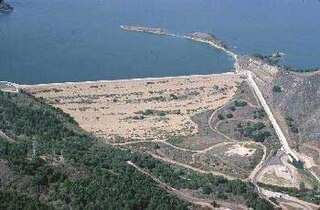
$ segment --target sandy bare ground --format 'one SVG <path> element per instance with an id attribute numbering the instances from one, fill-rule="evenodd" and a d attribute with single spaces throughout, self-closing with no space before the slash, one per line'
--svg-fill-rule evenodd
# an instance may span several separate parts
<path id="1" fill-rule="evenodd" d="M 282 164 L 272 165 L 266 167 L 262 170 L 257 178 L 258 182 L 269 184 L 276 185 L 284 187 L 292 187 L 299 188 L 301 180 L 301 177 L 296 168 L 290 164 L 287 163 L 288 159 L 286 155 L 281 158 L 281 160 Z"/>
<path id="2" fill-rule="evenodd" d="M 104 137 L 117 142 L 125 142 L 130 140 L 165 139 L 171 136 L 185 136 L 192 135 L 197 133 L 197 125 L 189 118 L 192 116 L 205 110 L 213 110 L 226 104 L 232 97 L 235 93 L 237 83 L 242 81 L 239 75 L 232 74 L 180 77 L 137 80 L 107 81 L 55 84 L 27 86 L 22 87 L 37 97 L 41 97 L 54 106 L 58 107 L 75 118 L 82 128 L 100 137 Z"/>
<path id="3" fill-rule="evenodd" d="M 225 153 L 227 156 L 236 155 L 245 156 L 249 156 L 249 157 L 253 155 L 253 154 L 256 150 L 257 149 L 249 148 L 248 148 L 241 144 L 236 144 L 232 146 L 232 148 Z"/>

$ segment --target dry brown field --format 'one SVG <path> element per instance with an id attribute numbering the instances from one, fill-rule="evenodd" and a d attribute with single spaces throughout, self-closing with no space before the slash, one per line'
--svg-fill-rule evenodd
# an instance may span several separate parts
<path id="1" fill-rule="evenodd" d="M 113 142 L 123 142 L 139 140 L 167 139 L 171 136 L 188 136 L 196 134 L 198 130 L 198 125 L 190 119 L 191 117 L 206 110 L 214 110 L 226 104 L 234 95 L 237 89 L 236 87 L 242 80 L 239 75 L 229 74 L 218 75 L 198 76 L 167 78 L 134 80 L 86 82 L 38 85 L 22 87 L 27 91 L 39 98 L 43 98 L 47 102 L 52 105 L 61 109 L 72 116 L 78 122 L 81 127 L 99 137 L 105 138 Z"/>

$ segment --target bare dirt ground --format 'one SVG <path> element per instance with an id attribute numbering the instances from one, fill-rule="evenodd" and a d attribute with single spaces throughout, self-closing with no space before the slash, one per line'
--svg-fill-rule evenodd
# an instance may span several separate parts
<path id="1" fill-rule="evenodd" d="M 291 174 L 296 173 L 287 167 L 282 165 L 272 165 L 265 168 L 264 169 L 261 173 L 262 175 L 258 181 L 262 183 L 266 183 L 285 187 L 297 187 L 298 189 L 300 182 L 301 178 L 297 174 L 294 179 L 294 176 Z"/>
<path id="2" fill-rule="evenodd" d="M 161 140 L 157 141 L 148 141 L 130 142 L 119 144 L 133 150 L 143 152 L 150 154 L 155 158 L 173 164 L 181 166 L 202 173 L 211 173 L 215 175 L 223 176 L 229 179 L 246 179 L 250 174 L 252 169 L 258 164 L 265 149 L 263 145 L 253 142 L 223 142 L 206 148 L 201 150 L 195 150 L 178 147 L 166 141 Z"/>
<path id="3" fill-rule="evenodd" d="M 238 144 L 234 144 L 232 148 L 225 153 L 227 156 L 238 155 L 248 157 L 246 156 L 251 157 L 253 155 L 256 150 L 257 149 L 245 147 L 244 145 Z"/>
<path id="4" fill-rule="evenodd" d="M 0 140 L 5 140 L 9 142 L 13 143 L 16 141 L 14 140 L 13 139 L 9 137 L 4 133 L 0 130 Z"/>
<path id="5" fill-rule="evenodd" d="M 206 110 L 213 110 L 225 104 L 232 98 L 236 91 L 236 84 L 242 81 L 239 75 L 230 74 L 218 75 L 191 77 L 183 77 L 141 80 L 114 81 L 86 83 L 41 85 L 37 86 L 27 86 L 23 88 L 37 97 L 42 98 L 54 106 L 60 108 L 65 112 L 73 116 L 82 128 L 98 136 L 107 138 L 115 142 L 124 142 L 132 140 L 158 139 L 165 139 L 171 136 L 188 136 L 196 134 L 198 129 L 197 124 L 192 121 L 190 117 Z"/>

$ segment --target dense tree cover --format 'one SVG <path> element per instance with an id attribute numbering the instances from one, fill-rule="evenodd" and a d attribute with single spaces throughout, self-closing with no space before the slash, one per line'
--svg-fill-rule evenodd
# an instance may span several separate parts
<path id="1" fill-rule="evenodd" d="M 300 185 L 300 189 L 296 188 L 282 187 L 273 185 L 269 185 L 261 183 L 259 183 L 259 185 L 267 189 L 272 190 L 277 192 L 281 192 L 298 198 L 306 201 L 314 203 L 318 205 L 320 205 L 320 192 L 319 185 L 317 186 L 316 184 L 311 190 L 306 188 L 303 183 Z"/>
<path id="2" fill-rule="evenodd" d="M 243 203 L 244 203 L 249 207 L 260 210 L 267 209 L 271 210 L 273 207 L 270 203 L 263 199 L 259 197 L 257 193 L 256 193 L 252 184 L 240 181 L 241 180 L 233 180 L 231 181 L 221 176 L 214 176 L 210 174 L 201 174 L 190 171 L 186 171 L 185 169 L 179 168 L 172 169 L 170 165 L 162 164 L 158 161 L 153 159 L 150 157 L 142 157 L 144 158 L 135 161 L 139 166 L 148 169 L 150 173 L 155 175 L 165 182 L 170 184 L 176 188 L 181 189 L 195 189 L 193 190 L 202 189 L 203 194 L 209 194 L 218 199 L 231 200 L 239 197 L 240 196 Z"/>
<path id="3" fill-rule="evenodd" d="M 85 209 L 187 209 L 188 204 L 168 194 L 156 185 L 153 180 L 127 164 L 126 161 L 130 160 L 145 168 L 161 179 L 177 188 L 201 189 L 206 193 L 212 194 L 221 199 L 227 199 L 231 196 L 236 196 L 246 204 L 256 209 L 273 209 L 267 201 L 258 197 L 254 191 L 254 187 L 250 184 L 239 181 L 229 181 L 223 178 L 210 175 L 201 175 L 162 163 L 148 156 L 110 146 L 81 130 L 71 118 L 60 110 L 47 105 L 25 94 L 9 94 L 0 92 L 0 129 L 11 136 L 17 142 L 13 143 L 5 141 L 0 141 L 0 160 L 6 161 L 9 168 L 14 172 L 11 178 L 1 179 L 1 192 L 0 197 L 1 209 L 39 209 L 62 208 Z M 9 170 L 4 167 L 0 170 Z"/>
<path id="4" fill-rule="evenodd" d="M 187 204 L 163 191 L 152 180 L 125 163 L 128 159 L 141 159 L 141 155 L 135 154 L 109 146 L 80 130 L 69 118 L 59 111 L 43 104 L 23 94 L 14 94 L 0 93 L 0 129 L 13 136 L 17 143 L 0 141 L 0 153 L 1 159 L 7 161 L 8 165 L 16 174 L 9 182 L 1 180 L 1 199 L 4 209 L 19 209 L 27 207 L 31 209 L 41 209 L 50 207 L 61 208 L 69 206 L 76 209 L 181 209 L 187 209 Z"/>
<path id="5" fill-rule="evenodd" d="M 245 123 L 240 123 L 238 124 L 236 129 L 235 130 L 239 131 L 239 132 L 247 137 L 254 139 L 255 141 L 262 142 L 268 137 L 272 135 L 271 134 L 270 132 L 262 122 L 256 122 L 258 123 L 251 122 L 247 122 Z"/>
<path id="6" fill-rule="evenodd" d="M 6 192 L 0 192 L 0 209 L 21 209 L 22 206 L 24 208 L 22 209 L 30 210 L 40 209 L 38 210 L 46 209 L 53 209 L 53 207 L 52 206 L 48 206 L 40 203 L 38 198 L 34 198 L 23 195 L 18 194 L 14 193 Z"/>

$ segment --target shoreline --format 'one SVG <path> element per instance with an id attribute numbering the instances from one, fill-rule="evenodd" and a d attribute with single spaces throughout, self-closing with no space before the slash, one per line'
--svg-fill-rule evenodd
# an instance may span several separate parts
<path id="1" fill-rule="evenodd" d="M 194 41 L 208 44 L 215 48 L 224 52 L 235 60 L 235 63 L 234 65 L 236 68 L 238 59 L 238 54 L 235 53 L 228 49 L 223 45 L 221 40 L 217 38 L 213 35 L 199 32 L 195 32 L 191 34 L 187 35 L 181 35 L 172 33 L 163 28 L 155 28 L 140 26 L 130 26 L 120 25 L 120 29 L 131 32 L 137 32 L 148 33 L 152 34 L 170 36 L 179 38 L 188 39 Z M 201 34 L 200 36 L 198 35 Z"/>
<path id="2" fill-rule="evenodd" d="M 173 76 L 156 77 L 134 78 L 126 79 L 106 80 L 94 80 L 90 81 L 70 82 L 45 83 L 39 84 L 16 84 L 16 87 L 19 88 L 38 87 L 54 86 L 67 85 L 77 85 L 86 84 L 105 83 L 116 83 L 121 82 L 140 81 L 153 81 L 169 79 L 174 79 L 201 78 L 201 77 L 205 78 L 209 77 L 222 76 L 235 75 L 238 73 L 232 72 L 224 72 L 226 73 L 212 74 L 200 74 Z"/>

